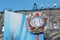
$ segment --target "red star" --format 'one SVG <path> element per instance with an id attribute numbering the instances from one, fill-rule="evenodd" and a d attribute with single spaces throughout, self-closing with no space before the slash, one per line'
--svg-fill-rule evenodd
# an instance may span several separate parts
<path id="1" fill-rule="evenodd" d="M 44 20 L 48 20 L 48 18 L 44 18 Z"/>
<path id="2" fill-rule="evenodd" d="M 30 27 L 30 30 L 34 30 L 34 27 Z"/>
<path id="3" fill-rule="evenodd" d="M 35 16 L 39 16 L 39 15 L 38 11 L 35 15 Z"/>

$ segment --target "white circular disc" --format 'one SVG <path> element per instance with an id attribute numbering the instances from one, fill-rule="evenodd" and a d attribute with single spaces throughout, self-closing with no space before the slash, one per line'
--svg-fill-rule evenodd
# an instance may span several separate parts
<path id="1" fill-rule="evenodd" d="M 38 28 L 44 25 L 44 19 L 43 18 L 39 16 L 40 17 L 33 17 L 30 21 L 30 23 L 33 27 Z"/>

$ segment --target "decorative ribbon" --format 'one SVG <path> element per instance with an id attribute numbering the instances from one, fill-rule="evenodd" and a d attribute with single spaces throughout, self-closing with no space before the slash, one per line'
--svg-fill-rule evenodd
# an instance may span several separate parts
<path id="1" fill-rule="evenodd" d="M 39 40 L 39 35 L 36 34 L 36 40 Z"/>

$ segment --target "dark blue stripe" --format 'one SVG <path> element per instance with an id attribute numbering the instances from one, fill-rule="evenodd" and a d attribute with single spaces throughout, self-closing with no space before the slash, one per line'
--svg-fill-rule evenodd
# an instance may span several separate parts
<path id="1" fill-rule="evenodd" d="M 39 40 L 44 40 L 44 33 L 43 33 L 39 35 Z"/>
<path id="2" fill-rule="evenodd" d="M 21 36 L 24 24 L 26 16 L 27 15 L 22 15 L 22 20 L 20 25 L 20 29 L 21 30 L 17 31 L 21 33 L 18 33 L 18 36 L 20 40 L 21 40 Z"/>
<path id="3" fill-rule="evenodd" d="M 26 30 L 25 35 L 23 39 L 24 40 L 26 40 L 28 35 L 27 36 L 28 30 Z"/>

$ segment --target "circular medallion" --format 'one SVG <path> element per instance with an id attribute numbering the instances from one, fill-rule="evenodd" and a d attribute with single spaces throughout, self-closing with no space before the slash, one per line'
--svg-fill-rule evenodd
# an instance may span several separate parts
<path id="1" fill-rule="evenodd" d="M 43 16 L 41 15 L 40 17 L 39 13 L 35 13 L 37 14 L 31 16 L 31 15 L 27 17 L 27 22 L 26 20 L 27 25 L 26 25 L 29 31 L 35 34 L 40 34 L 38 33 L 44 32 L 45 28 L 46 24 L 47 26 L 48 21 L 48 17 Z"/>
<path id="2" fill-rule="evenodd" d="M 39 16 L 40 17 L 35 17 L 31 18 L 30 23 L 31 26 L 37 28 L 42 27 L 44 24 L 44 19 L 43 18 Z"/>

